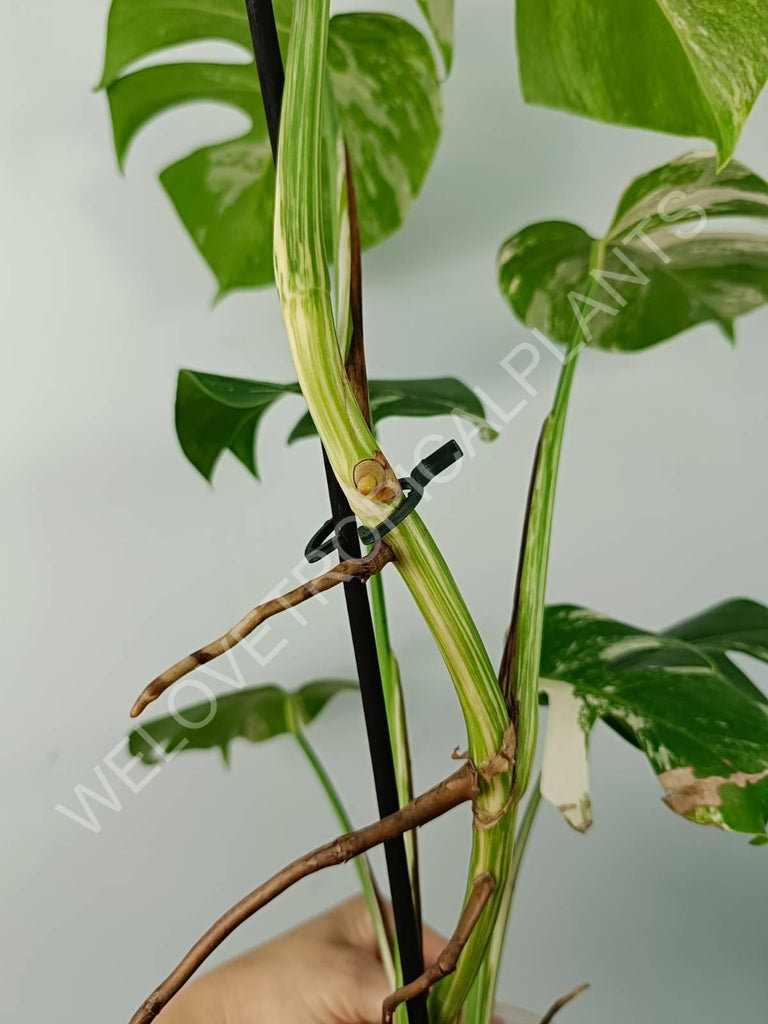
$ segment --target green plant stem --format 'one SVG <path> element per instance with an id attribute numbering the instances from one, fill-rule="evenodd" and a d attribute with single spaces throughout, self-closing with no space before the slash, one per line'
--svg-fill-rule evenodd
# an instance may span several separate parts
<path id="1" fill-rule="evenodd" d="M 373 459 L 379 448 L 356 402 L 345 373 L 335 329 L 322 227 L 321 162 L 320 128 L 330 0 L 296 0 L 288 56 L 277 174 L 274 247 L 276 280 L 299 383 L 335 473 L 355 513 L 366 525 L 375 526 L 396 506 L 359 493 L 354 484 L 354 468 L 360 461 Z M 443 656 L 457 692 L 466 723 L 469 755 L 478 765 L 500 751 L 508 725 L 507 711 L 488 655 L 443 557 L 416 512 L 387 536 L 396 556 L 396 567 L 411 592 Z M 489 870 L 500 886 L 507 874 L 513 837 L 507 810 L 511 783 L 509 771 L 483 783 L 476 804 L 476 812 L 499 818 L 496 825 L 485 830 L 475 829 L 468 888 L 476 877 Z M 444 1019 L 438 1012 L 437 1022 L 455 1018 L 478 969 L 491 935 L 500 902 L 495 892 L 464 950 L 458 972 L 449 979 L 451 990 Z"/>
<path id="2" fill-rule="evenodd" d="M 331 86 L 330 77 L 326 71 L 323 93 L 323 137 L 325 153 L 325 165 L 332 205 L 332 215 L 330 219 L 331 235 L 330 241 L 334 267 L 333 280 L 333 293 L 336 330 L 342 357 L 346 359 L 351 339 L 350 290 L 351 255 L 347 179 L 345 171 L 345 156 L 344 139 L 339 121 L 338 108 Z"/>
<path id="3" fill-rule="evenodd" d="M 539 671 L 545 602 L 546 585 L 557 482 L 567 411 L 576 366 L 580 336 L 575 332 L 567 350 L 559 378 L 551 412 L 545 422 L 542 433 L 522 567 L 518 609 L 517 632 L 520 641 L 515 652 L 513 692 L 520 710 L 517 742 L 517 786 L 519 797 L 526 791 L 535 757 L 538 734 Z"/>
<path id="4" fill-rule="evenodd" d="M 394 989 L 399 984 L 388 933 L 382 912 L 381 904 L 371 867 L 367 857 L 363 855 L 355 859 L 354 863 L 359 879 L 362 891 L 373 925 L 381 960 L 386 972 L 389 983 Z M 316 775 L 343 832 L 350 834 L 354 829 L 338 792 L 314 749 L 302 731 L 296 730 L 293 734 L 299 746 Z"/>
<path id="5" fill-rule="evenodd" d="M 579 342 L 578 334 L 574 333 L 561 372 L 552 408 L 543 429 L 522 569 L 519 603 L 518 634 L 521 641 L 517 649 L 515 663 L 516 692 L 519 703 L 518 736 L 518 775 L 516 784 L 521 797 L 527 787 L 536 751 L 538 728 L 538 700 L 539 670 L 547 572 L 558 470 L 567 409 L 575 368 Z M 502 893 L 502 904 L 489 949 L 472 991 L 465 1024 L 487 1024 L 491 1021 L 510 909 L 522 851 L 518 852 L 517 840 L 513 852 L 513 862 Z M 527 839 L 527 833 L 521 833 L 519 839 Z"/>
<path id="6" fill-rule="evenodd" d="M 464 1018 L 465 1024 L 488 1024 L 492 1019 L 499 973 L 508 929 L 508 922 L 521 866 L 536 816 L 541 803 L 540 776 L 532 788 L 516 834 L 511 864 L 497 923 L 487 954 L 466 1004 Z"/>
<path id="7" fill-rule="evenodd" d="M 329 278 L 323 243 L 320 177 L 320 118 L 327 38 L 328 0 L 297 0 L 289 52 L 277 178 L 275 222 L 275 271 L 289 339 L 302 391 L 336 474 L 356 514 L 369 526 L 375 526 L 399 501 L 385 504 L 356 490 L 353 475 L 357 463 L 374 457 L 379 447 L 352 395 L 337 341 L 330 299 Z M 397 556 L 396 564 L 434 634 L 456 686 L 467 721 L 471 756 L 478 762 L 497 752 L 507 724 L 507 715 L 486 650 L 445 563 L 421 519 L 414 512 L 387 537 Z M 488 796 L 505 799 L 503 782 L 498 780 L 486 790 Z"/>
<path id="8" fill-rule="evenodd" d="M 527 849 L 527 845 L 542 801 L 541 784 L 541 775 L 539 775 L 533 786 L 520 822 L 516 837 L 511 869 L 510 874 L 510 891 L 514 893 L 523 859 Z"/>
<path id="9" fill-rule="evenodd" d="M 549 555 L 559 466 L 568 407 L 579 352 L 584 343 L 579 322 L 575 321 L 563 361 L 551 410 L 543 426 L 534 477 L 523 552 L 514 628 L 517 640 L 513 655 L 511 692 L 518 705 L 516 797 L 519 801 L 527 788 L 534 763 L 538 734 L 539 673 Z M 488 1024 L 492 1016 L 501 958 L 517 872 L 514 862 L 505 882 L 501 898 L 501 909 L 496 920 L 488 955 L 482 965 L 468 1003 L 466 1024 Z M 592 270 L 601 268 L 604 262 L 602 243 L 595 243 L 590 262 Z M 596 281 L 591 275 L 586 297 L 591 297 Z M 522 833 L 520 839 L 527 839 L 527 833 Z M 513 851 L 513 858 L 523 856 Z"/>

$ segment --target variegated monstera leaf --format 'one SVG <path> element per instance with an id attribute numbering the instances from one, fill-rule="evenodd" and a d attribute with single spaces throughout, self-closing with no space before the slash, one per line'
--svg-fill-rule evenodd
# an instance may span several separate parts
<path id="1" fill-rule="evenodd" d="M 541 688 L 549 707 L 542 780 L 543 795 L 561 809 L 569 823 L 583 832 L 591 822 L 587 752 L 589 734 L 600 718 L 644 752 L 660 782 L 667 805 L 678 814 L 694 822 L 757 835 L 756 842 L 763 842 L 768 820 L 768 700 L 730 658 L 729 652 L 740 652 L 768 662 L 768 608 L 751 600 L 729 600 L 661 633 L 646 632 L 579 607 L 564 605 L 547 608 L 542 649 Z"/>
<path id="2" fill-rule="evenodd" d="M 768 183 L 736 161 L 718 172 L 715 156 L 691 153 L 638 177 L 622 195 L 610 226 L 603 238 L 594 238 L 577 224 L 555 221 L 532 224 L 507 240 L 498 255 L 499 285 L 515 314 L 529 327 L 558 342 L 575 341 L 610 350 L 630 352 L 647 348 L 704 322 L 714 322 L 733 341 L 735 319 L 768 302 L 768 237 L 765 232 L 765 219 L 768 215 Z M 711 230 L 721 218 L 751 219 L 755 229 Z"/>
<path id="3" fill-rule="evenodd" d="M 618 124 L 711 139 L 717 146 L 722 164 L 731 157 L 742 128 L 768 77 L 768 5 L 760 0 L 517 0 L 516 9 L 520 73 L 525 100 Z"/>
<path id="4" fill-rule="evenodd" d="M 229 764 L 231 743 L 240 739 L 256 744 L 287 734 L 300 735 L 334 697 L 340 693 L 357 690 L 357 684 L 351 681 L 328 679 L 309 682 L 291 693 L 277 684 L 269 684 L 219 696 L 214 703 L 210 700 L 153 720 L 129 734 L 129 751 L 150 766 L 184 751 L 217 749 L 221 751 L 225 764 Z"/>
<path id="5" fill-rule="evenodd" d="M 161 63 L 131 71 L 135 63 L 174 45 L 224 39 L 252 56 L 250 33 L 244 0 L 210 0 L 203 7 L 192 0 L 113 0 L 109 17 L 105 63 L 101 84 L 108 94 L 118 160 L 122 165 L 134 137 L 150 120 L 173 108 L 196 101 L 214 101 L 241 109 L 251 120 L 251 128 L 244 136 L 202 148 L 166 168 L 159 176 L 181 219 L 218 280 L 219 295 L 238 288 L 266 285 L 273 280 L 272 249 L 275 176 L 255 63 Z M 362 244 L 369 247 L 385 238 L 401 225 L 424 181 L 438 143 L 441 121 L 441 87 L 429 44 L 417 29 L 402 19 L 380 14 L 339 15 L 331 19 L 328 56 L 330 87 L 355 176 Z M 447 59 L 450 55 L 452 3 L 433 0 L 422 5 Z M 292 9 L 291 0 L 276 0 L 275 10 L 281 44 L 285 53 Z"/>

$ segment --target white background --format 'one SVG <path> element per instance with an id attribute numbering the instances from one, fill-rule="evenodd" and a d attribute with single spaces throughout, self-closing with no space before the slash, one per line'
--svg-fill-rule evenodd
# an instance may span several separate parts
<path id="1" fill-rule="evenodd" d="M 239 132 L 243 118 L 229 110 L 197 106 L 157 121 L 134 146 L 124 181 L 116 171 L 104 96 L 90 92 L 99 76 L 106 0 L 39 1 L 3 8 L 3 274 L 3 534 L 3 1004 L 9 1020 L 122 1022 L 217 914 L 286 860 L 333 835 L 334 824 L 314 782 L 288 740 L 235 749 L 229 774 L 215 754 L 178 758 L 135 797 L 122 788 L 123 812 L 99 811 L 104 830 L 95 836 L 54 811 L 56 803 L 76 807 L 73 786 L 95 782 L 94 768 L 126 734 L 128 707 L 144 682 L 182 654 L 221 632 L 289 572 L 327 508 L 316 442 L 285 449 L 283 441 L 302 406 L 289 398 L 264 423 L 259 448 L 262 485 L 227 456 L 211 489 L 181 457 L 171 425 L 175 375 L 179 367 L 287 381 L 291 370 L 277 299 L 271 292 L 235 294 L 211 309 L 214 283 L 156 180 L 155 172 L 196 145 Z M 637 357 L 585 353 L 575 386 L 556 517 L 549 599 L 582 603 L 642 626 L 661 627 L 723 597 L 743 594 L 766 601 L 766 313 L 741 321 L 735 351 L 709 326 Z M 540 1012 L 558 995 L 586 979 L 594 988 L 568 1011 L 568 1024 L 719 1024 L 727 1018 L 756 1022 L 765 1015 L 766 850 L 674 818 L 644 760 L 601 727 L 592 749 L 595 827 L 582 839 L 546 807 L 534 834 L 507 946 L 503 998 Z M 371 376 L 457 375 L 511 408 L 520 395 L 498 362 L 526 334 L 495 291 L 494 255 L 503 238 L 535 219 L 563 218 L 601 232 L 623 187 L 635 175 L 690 148 L 688 141 L 613 128 L 522 105 L 516 76 L 511 3 L 459 3 L 456 68 L 447 88 L 444 138 L 429 181 L 404 231 L 365 258 L 367 340 Z M 544 358 L 533 379 L 541 395 L 428 506 L 426 514 L 496 658 L 508 616 L 529 464 L 558 366 Z M 424 788 L 451 769 L 450 752 L 464 737 L 450 682 L 406 594 L 391 580 L 392 621 L 411 713 L 417 783 Z M 303 628 L 288 619 L 279 626 L 289 643 L 267 670 L 241 662 L 251 684 L 350 674 L 352 658 L 339 594 Z M 345 695 L 311 731 L 359 823 L 372 817 L 373 803 L 356 699 Z M 466 813 L 456 812 L 422 837 L 426 908 L 436 926 L 450 931 L 461 903 L 469 831 Z M 302 884 L 246 925 L 222 952 L 228 956 L 355 891 L 354 872 L 344 867 Z M 414 447 L 427 431 L 451 432 L 451 422 L 389 421 L 382 434 L 391 459 L 410 466 Z M 768 100 L 764 96 L 745 132 L 738 156 L 768 175 Z"/>

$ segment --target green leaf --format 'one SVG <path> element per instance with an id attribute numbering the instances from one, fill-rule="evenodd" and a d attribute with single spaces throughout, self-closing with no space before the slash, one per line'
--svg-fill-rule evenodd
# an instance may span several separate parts
<path id="1" fill-rule="evenodd" d="M 157 51 L 179 44 L 208 39 L 223 40 L 238 44 L 250 53 L 251 39 L 245 6 L 229 0 L 208 0 L 203 4 L 193 0 L 113 0 L 109 14 L 104 68 L 99 88 L 110 87 L 122 71 L 131 64 Z M 290 22 L 291 5 L 283 0 L 277 0 L 275 7 L 277 24 L 285 31 Z"/>
<path id="2" fill-rule="evenodd" d="M 607 235 L 595 240 L 576 224 L 544 221 L 524 229 L 504 243 L 498 257 L 499 287 L 518 318 L 557 342 L 567 342 L 577 324 L 583 341 L 610 350 L 635 351 L 654 345 L 701 323 L 713 321 L 732 339 L 734 319 L 763 305 L 768 299 L 768 239 L 765 234 L 730 231 L 713 234 L 705 229 L 711 219 L 725 217 L 768 217 L 768 184 L 744 166 L 734 162 L 718 174 L 714 158 L 690 153 L 635 180 L 623 195 Z"/>
<path id="3" fill-rule="evenodd" d="M 258 478 L 255 450 L 257 433 L 262 417 L 273 404 L 286 394 L 302 394 L 297 383 L 282 384 L 227 377 L 184 369 L 179 372 L 175 408 L 176 431 L 183 451 L 192 464 L 209 480 L 222 452 L 229 450 Z M 498 434 L 485 418 L 482 403 L 470 389 L 453 378 L 369 382 L 374 422 L 389 416 L 421 417 L 451 414 L 460 416 L 479 426 L 481 440 L 493 440 Z M 289 442 L 317 434 L 308 412 L 295 426 L 289 438 Z"/>
<path id="4" fill-rule="evenodd" d="M 749 655 L 768 663 L 768 607 L 751 600 L 742 598 L 725 601 L 679 623 L 665 631 L 665 635 L 681 639 L 710 652 L 738 652 Z"/>
<path id="5" fill-rule="evenodd" d="M 175 411 L 176 430 L 183 452 L 192 463 L 209 481 L 221 453 L 228 448 L 258 479 L 255 455 L 256 433 L 262 417 L 274 402 L 286 394 L 301 394 L 297 384 L 278 384 L 245 380 L 186 370 L 180 370 L 178 378 Z"/>
<path id="6" fill-rule="evenodd" d="M 218 748 L 228 763 L 230 745 L 236 738 L 259 744 L 284 733 L 297 735 L 319 715 L 329 701 L 338 693 L 357 690 L 355 682 L 329 679 L 310 682 L 290 693 L 274 683 L 217 697 L 215 703 L 205 702 L 154 720 L 129 734 L 129 751 L 148 765 L 157 764 L 164 756 L 183 751 Z"/>
<path id="7" fill-rule="evenodd" d="M 665 635 L 679 638 L 705 651 L 717 670 L 751 698 L 768 705 L 768 699 L 734 663 L 727 655 L 728 651 L 746 654 L 763 661 L 768 661 L 768 609 L 756 602 L 746 599 L 732 599 L 704 611 L 666 630 Z"/>
<path id="8" fill-rule="evenodd" d="M 572 112 L 612 123 L 711 139 L 717 145 L 722 165 L 730 159 L 743 126 L 768 77 L 768 7 L 760 0 L 612 0 L 608 4 L 591 0 L 517 0 L 517 35 L 522 87 L 525 101 Z"/>
<path id="9" fill-rule="evenodd" d="M 683 645 L 675 644 L 630 652 L 621 659 L 619 665 L 622 669 L 690 664 L 691 647 L 696 648 L 717 671 L 753 700 L 768 704 L 768 698 L 728 656 L 727 651 L 746 653 L 764 661 L 768 655 L 768 611 L 762 604 L 746 599 L 732 599 L 710 608 L 662 632 L 661 636 L 683 641 Z M 612 727 L 621 732 L 620 723 L 611 722 Z M 624 732 L 625 738 L 632 742 L 632 737 Z"/>
<path id="10" fill-rule="evenodd" d="M 481 440 L 490 441 L 498 436 L 497 432 L 486 419 L 482 403 L 473 391 L 457 379 L 448 377 L 407 380 L 373 380 L 369 382 L 370 404 L 372 418 L 375 424 L 391 416 L 420 417 L 455 415 L 463 418 L 480 427 Z M 317 432 L 310 416 L 307 412 L 294 427 L 288 439 L 289 443 L 308 437 L 316 436 Z"/>
<path id="11" fill-rule="evenodd" d="M 453 57 L 454 23 L 454 12 L 455 0 L 417 0 L 418 5 L 431 28 L 433 35 L 442 55 L 445 65 L 446 73 L 450 73 Z"/>
<path id="12" fill-rule="evenodd" d="M 255 63 L 165 63 L 125 74 L 132 63 L 170 45 L 207 39 L 225 39 L 250 51 L 250 34 L 243 0 L 214 0 L 203 9 L 192 0 L 112 0 L 102 87 L 107 88 L 118 160 L 122 166 L 131 143 L 143 126 L 163 112 L 194 101 L 216 101 L 241 109 L 251 120 L 251 128 L 244 136 L 197 150 L 163 170 L 161 180 L 186 228 L 216 276 L 220 295 L 232 289 L 269 284 L 273 279 L 272 245 L 275 177 Z M 356 178 L 361 238 L 365 247 L 379 242 L 401 225 L 423 182 L 437 146 L 441 119 L 440 86 L 434 60 L 424 36 L 406 22 L 386 15 L 356 14 L 332 18 L 328 55 L 330 80 Z M 290 25 L 291 2 L 282 0 L 275 6 L 279 33 L 284 50 Z"/>
<path id="13" fill-rule="evenodd" d="M 435 62 L 424 36 L 406 22 L 388 15 L 351 14 L 334 16 L 329 24 L 328 67 L 342 130 L 353 167 L 362 246 L 367 248 L 393 233 L 404 221 L 424 181 L 439 140 L 442 116 L 441 90 Z"/>
<path id="14" fill-rule="evenodd" d="M 690 622 L 713 622 L 715 630 L 702 632 L 702 645 L 668 633 L 651 634 L 576 606 L 554 606 L 547 609 L 542 650 L 542 687 L 550 707 L 550 723 L 544 757 L 542 791 L 578 829 L 589 827 L 590 816 L 586 746 L 590 730 L 599 717 L 614 725 L 644 752 L 665 791 L 665 801 L 675 812 L 695 822 L 752 834 L 764 833 L 768 815 L 768 716 L 763 702 L 722 674 L 708 653 L 708 643 L 718 654 L 733 649 L 738 634 L 752 635 L 756 618 L 768 615 L 768 610 L 751 602 L 727 602 L 728 614 L 719 620 L 729 628 L 718 632 L 716 608 Z M 738 619 L 738 605 L 744 605 L 744 619 Z"/>

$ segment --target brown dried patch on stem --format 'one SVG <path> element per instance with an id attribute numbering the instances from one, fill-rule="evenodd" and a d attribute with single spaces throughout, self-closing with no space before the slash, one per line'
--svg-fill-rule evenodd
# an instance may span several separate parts
<path id="1" fill-rule="evenodd" d="M 539 1024 L 550 1024 L 558 1013 L 562 1009 L 590 987 L 588 983 L 579 986 L 565 996 L 557 1000 L 542 1018 Z"/>
<path id="2" fill-rule="evenodd" d="M 461 953 L 465 947 L 477 923 L 484 908 L 495 888 L 495 881 L 491 873 L 485 873 L 474 880 L 471 892 L 454 933 L 434 964 L 415 980 L 397 990 L 385 999 L 382 1009 L 382 1024 L 391 1024 L 395 1012 L 398 1006 L 430 990 L 436 983 L 455 971 Z"/>
<path id="3" fill-rule="evenodd" d="M 154 679 L 141 693 L 131 709 L 131 717 L 136 717 L 173 684 L 200 666 L 225 653 L 240 642 L 266 620 L 284 610 L 298 605 L 321 593 L 354 579 L 364 582 L 374 575 L 382 571 L 386 565 L 396 559 L 393 550 L 381 542 L 371 553 L 359 559 L 350 559 L 340 562 L 338 566 L 283 595 L 259 605 L 242 618 L 235 626 L 222 636 L 184 658 Z"/>
<path id="4" fill-rule="evenodd" d="M 471 764 L 467 765 L 396 812 L 358 831 L 342 836 L 294 861 L 233 906 L 202 936 L 168 977 L 147 999 L 132 1017 L 129 1024 L 149 1024 L 211 954 L 239 925 L 298 881 L 325 868 L 344 863 L 387 841 L 434 820 L 460 804 L 472 801 L 476 796 L 478 785 L 477 773 Z"/>
<path id="5" fill-rule="evenodd" d="M 350 243 L 350 315 L 352 328 L 349 348 L 345 364 L 345 368 L 354 396 L 369 427 L 372 425 L 369 398 L 367 372 L 364 348 L 361 249 L 358 213 L 355 184 L 347 146 L 344 149 Z"/>
<path id="6" fill-rule="evenodd" d="M 478 765 L 478 770 L 480 774 L 486 781 L 490 781 L 497 776 L 511 771 L 515 765 L 517 741 L 517 735 L 514 723 L 510 722 L 503 736 L 501 747 L 498 751 L 491 755 Z"/>

